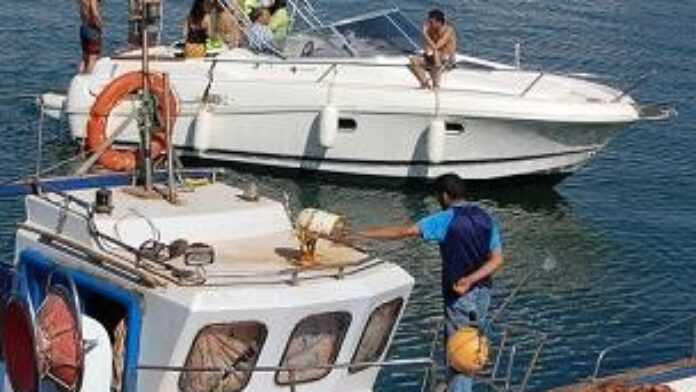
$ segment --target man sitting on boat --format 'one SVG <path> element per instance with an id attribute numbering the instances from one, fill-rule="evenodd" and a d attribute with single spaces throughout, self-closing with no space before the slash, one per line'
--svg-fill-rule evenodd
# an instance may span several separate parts
<path id="1" fill-rule="evenodd" d="M 444 12 L 438 9 L 434 9 L 429 11 L 427 19 L 423 26 L 424 48 L 424 54 L 420 56 L 411 57 L 411 64 L 410 68 L 420 83 L 422 88 L 439 88 L 443 69 L 450 67 L 454 64 L 457 48 L 457 36 L 454 27 L 446 21 Z M 428 81 L 426 70 L 430 75 L 431 81 Z"/>

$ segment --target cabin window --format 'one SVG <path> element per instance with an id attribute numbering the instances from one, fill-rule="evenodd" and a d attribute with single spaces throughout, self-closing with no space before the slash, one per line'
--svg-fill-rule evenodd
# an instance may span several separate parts
<path id="1" fill-rule="evenodd" d="M 403 303 L 403 298 L 398 298 L 391 301 L 384 303 L 375 309 L 370 316 L 351 363 L 355 364 L 379 361 L 386 348 L 397 319 L 401 311 Z M 352 374 L 368 368 L 364 366 L 353 366 L 349 370 Z"/>
<path id="2" fill-rule="evenodd" d="M 279 371 L 276 375 L 276 384 L 283 385 L 305 383 L 319 380 L 325 377 L 331 372 L 330 368 L 319 367 L 334 365 L 351 321 L 351 314 L 344 312 L 333 312 L 310 316 L 302 320 L 294 329 L 280 364 L 281 367 L 297 369 L 292 376 L 292 381 L 290 371 Z"/>
<path id="3" fill-rule="evenodd" d="M 465 132 L 465 123 L 463 122 L 449 121 L 445 123 L 446 129 L 446 133 L 449 135 L 457 135 L 461 134 Z"/>
<path id="4" fill-rule="evenodd" d="M 256 322 L 237 322 L 237 323 L 209 325 L 200 330 L 194 341 L 185 363 L 184 368 L 250 369 L 255 366 L 267 335 L 267 329 L 263 324 Z M 184 392 L 208 392 L 212 391 L 229 392 L 242 391 L 247 385 L 252 375 L 252 370 L 230 370 L 225 372 L 182 372 L 179 379 L 179 389 Z"/>
<path id="5" fill-rule="evenodd" d="M 338 127 L 340 131 L 347 132 L 352 132 L 356 130 L 357 128 L 357 122 L 355 119 L 351 118 L 339 118 L 339 122 Z"/>

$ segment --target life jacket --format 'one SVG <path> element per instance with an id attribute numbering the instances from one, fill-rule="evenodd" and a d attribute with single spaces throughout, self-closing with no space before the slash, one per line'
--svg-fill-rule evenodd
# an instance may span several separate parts
<path id="1" fill-rule="evenodd" d="M 442 286 L 443 296 L 447 305 L 453 302 L 460 296 L 451 288 L 458 280 L 476 271 L 488 260 L 490 253 L 490 244 L 493 226 L 492 218 L 480 207 L 473 205 L 452 207 L 454 215 L 447 231 L 444 241 L 440 243 L 440 251 L 443 262 L 442 271 Z M 476 283 L 474 287 L 479 286 L 489 287 L 493 284 L 491 278 L 487 277 Z"/>

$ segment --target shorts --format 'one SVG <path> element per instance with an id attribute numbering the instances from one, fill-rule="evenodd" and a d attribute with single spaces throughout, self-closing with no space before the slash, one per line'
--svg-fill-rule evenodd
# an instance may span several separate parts
<path id="1" fill-rule="evenodd" d="M 82 24 L 80 28 L 80 38 L 82 50 L 84 54 L 91 55 L 99 55 L 101 51 L 102 33 L 100 28 L 86 24 Z"/>
<path id="2" fill-rule="evenodd" d="M 424 52 L 423 57 L 425 65 L 425 70 L 432 71 L 436 70 L 435 61 L 435 57 Z M 456 63 L 453 56 L 450 56 L 443 59 L 442 62 L 441 69 L 446 70 L 450 70 L 456 67 Z"/>

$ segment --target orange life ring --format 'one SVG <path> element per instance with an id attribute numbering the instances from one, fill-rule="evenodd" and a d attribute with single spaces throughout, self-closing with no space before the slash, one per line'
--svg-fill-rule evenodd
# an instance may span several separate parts
<path id="1" fill-rule="evenodd" d="M 108 118 L 112 110 L 126 97 L 137 92 L 143 88 L 143 73 L 134 70 L 115 79 L 100 92 L 90 111 L 90 117 L 87 124 L 87 132 L 85 142 L 87 152 L 95 152 L 107 139 L 106 130 L 108 123 Z M 166 93 L 169 107 L 169 124 L 172 129 L 177 116 L 178 104 L 175 96 L 172 90 L 165 91 L 164 76 L 159 73 L 149 73 L 147 75 L 150 91 L 155 97 L 159 118 L 164 121 L 167 111 L 164 104 Z M 117 150 L 109 148 L 97 161 L 106 168 L 115 171 L 130 171 L 136 168 L 137 160 L 137 152 L 133 150 Z M 159 157 L 166 152 L 167 141 L 166 130 L 164 126 L 154 131 L 152 136 L 151 153 L 153 159 Z"/>

